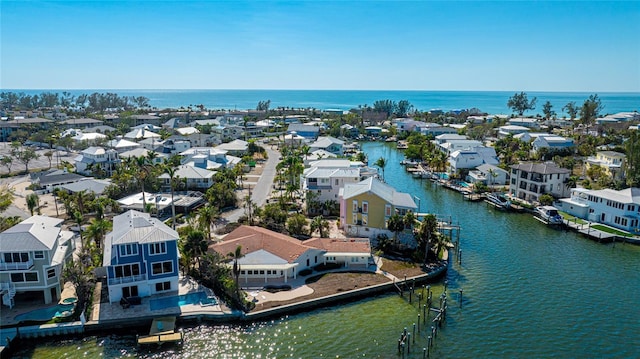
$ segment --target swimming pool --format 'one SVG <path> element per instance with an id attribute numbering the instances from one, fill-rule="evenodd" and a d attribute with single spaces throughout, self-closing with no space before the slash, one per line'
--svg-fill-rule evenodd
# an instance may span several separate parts
<path id="1" fill-rule="evenodd" d="M 17 321 L 48 321 L 57 316 L 64 316 L 63 313 L 66 312 L 73 311 L 74 305 L 72 304 L 59 304 L 52 307 L 38 309 L 21 314 L 17 315 L 14 319 Z"/>
<path id="2" fill-rule="evenodd" d="M 183 295 L 166 297 L 154 299 L 150 299 L 150 310 L 158 310 L 182 306 L 187 305 L 213 305 L 217 304 L 217 300 L 213 297 L 209 297 L 205 292 L 202 291 L 200 292 L 191 293 Z"/>

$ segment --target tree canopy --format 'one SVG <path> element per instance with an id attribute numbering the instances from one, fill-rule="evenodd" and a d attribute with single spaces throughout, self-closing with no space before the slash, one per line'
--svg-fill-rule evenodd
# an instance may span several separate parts
<path id="1" fill-rule="evenodd" d="M 537 99 L 538 98 L 534 97 L 530 100 L 525 92 L 519 92 L 521 93 L 516 93 L 508 99 L 507 106 L 510 108 L 520 116 L 522 116 L 526 111 L 535 109 Z"/>

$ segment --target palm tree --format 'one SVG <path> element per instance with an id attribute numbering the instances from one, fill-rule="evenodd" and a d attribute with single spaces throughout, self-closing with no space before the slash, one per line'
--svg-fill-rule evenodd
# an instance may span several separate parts
<path id="1" fill-rule="evenodd" d="M 148 166 L 149 162 L 148 158 L 143 156 L 137 156 L 139 157 L 134 157 L 133 164 L 135 167 L 135 176 L 141 189 L 143 201 L 143 208 L 146 212 L 147 206 L 144 185 L 146 179 L 149 174 Z"/>
<path id="2" fill-rule="evenodd" d="M 402 219 L 404 224 L 405 229 L 409 229 L 413 228 L 417 220 L 417 218 L 413 211 L 407 211 L 405 215 L 404 215 Z"/>
<path id="3" fill-rule="evenodd" d="M 243 257 L 242 250 L 242 245 L 241 247 L 240 245 L 236 247 L 235 251 L 228 254 L 228 256 L 232 258 L 234 262 L 233 261 L 233 265 L 232 274 L 233 272 L 236 288 L 236 295 L 238 300 L 240 300 L 240 296 L 239 275 L 241 270 L 237 260 Z"/>
<path id="4" fill-rule="evenodd" d="M 402 231 L 403 230 L 405 225 L 404 224 L 402 217 L 396 213 L 389 218 L 387 222 L 387 229 L 393 232 L 394 232 L 394 242 L 397 243 L 397 242 L 398 233 Z"/>
<path id="5" fill-rule="evenodd" d="M 39 198 L 37 194 L 36 193 L 32 193 L 26 196 L 26 203 L 32 217 L 34 215 L 34 211 L 39 205 Z"/>
<path id="6" fill-rule="evenodd" d="M 87 235 L 88 239 L 92 239 L 94 242 L 97 248 L 102 248 L 102 244 L 105 236 L 107 232 L 109 232 L 112 228 L 112 222 L 105 220 L 95 218 L 97 219 L 93 219 L 87 229 Z"/>
<path id="7" fill-rule="evenodd" d="M 329 224 L 327 220 L 326 220 L 321 216 L 317 216 L 311 221 L 310 226 L 310 233 L 313 234 L 316 230 L 318 231 L 321 238 L 327 238 L 328 236 L 326 231 L 330 230 L 329 229 Z"/>
<path id="8" fill-rule="evenodd" d="M 175 214 L 174 191 L 174 179 L 176 179 L 177 178 L 176 173 L 177 169 L 169 164 L 168 162 L 169 161 L 165 162 L 163 167 L 164 173 L 166 173 L 169 177 L 169 181 L 171 196 L 172 218 L 172 227 L 175 231 Z"/>
<path id="9" fill-rule="evenodd" d="M 77 210 L 73 212 L 72 216 L 78 227 L 78 230 L 80 235 L 81 243 L 83 250 L 86 248 L 85 245 L 84 240 L 82 226 L 83 221 L 84 223 L 84 218 L 81 212 Z"/>
<path id="10" fill-rule="evenodd" d="M 497 172 L 491 168 L 489 168 L 487 172 L 490 178 L 490 191 L 493 192 L 493 186 L 495 178 L 498 176 Z"/>
<path id="11" fill-rule="evenodd" d="M 438 236 L 437 227 L 437 218 L 432 214 L 428 214 L 423 220 L 418 227 L 417 231 L 415 233 L 415 238 L 417 243 L 420 250 L 424 252 L 425 256 L 425 262 L 427 260 L 431 242 L 431 239 Z"/>
<path id="12" fill-rule="evenodd" d="M 207 235 L 209 241 L 212 241 L 212 232 L 211 228 L 213 224 L 217 221 L 220 215 L 218 208 L 209 203 L 199 209 L 197 213 L 199 217 L 197 217 L 199 228 L 203 230 Z"/>
<path id="13" fill-rule="evenodd" d="M 567 180 L 565 184 L 566 188 L 569 189 L 574 188 L 576 187 L 579 180 L 579 177 L 577 176 L 570 176 Z"/>
<path id="14" fill-rule="evenodd" d="M 374 163 L 374 166 L 381 168 L 383 177 L 382 179 L 384 182 L 384 173 L 387 162 L 385 158 L 381 157 Z"/>
<path id="15" fill-rule="evenodd" d="M 180 229 L 181 235 L 181 253 L 184 253 L 189 259 L 187 262 L 189 267 L 188 270 L 191 270 L 192 261 L 195 257 L 197 267 L 200 267 L 200 257 L 207 251 L 208 245 L 205 235 L 203 231 L 194 227 L 190 224 Z"/>

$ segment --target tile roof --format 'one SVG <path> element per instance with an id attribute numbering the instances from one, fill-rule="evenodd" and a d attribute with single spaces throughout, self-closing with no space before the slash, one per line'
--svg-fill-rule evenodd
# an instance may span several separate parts
<path id="1" fill-rule="evenodd" d="M 238 246 L 241 246 L 243 256 L 258 251 L 263 250 L 291 263 L 295 262 L 297 258 L 312 247 L 304 245 L 301 241 L 286 235 L 268 230 L 264 228 L 242 225 L 227 235 L 222 242 L 211 245 L 210 249 L 215 251 L 224 256 L 235 251 Z"/>
<path id="2" fill-rule="evenodd" d="M 330 253 L 357 253 L 370 254 L 371 250 L 370 241 L 367 239 L 358 239 L 352 238 L 348 239 L 328 238 L 312 238 L 301 242 L 305 245 L 319 249 L 323 249 Z"/>

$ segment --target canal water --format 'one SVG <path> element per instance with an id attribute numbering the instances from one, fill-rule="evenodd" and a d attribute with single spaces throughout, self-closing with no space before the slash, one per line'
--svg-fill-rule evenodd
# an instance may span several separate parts
<path id="1" fill-rule="evenodd" d="M 452 222 L 461 226 L 462 265 L 453 262 L 447 276 L 449 309 L 445 325 L 438 333 L 430 352 L 432 358 L 471 358 L 488 357 L 511 358 L 640 358 L 640 247 L 626 244 L 599 244 L 570 232 L 548 228 L 527 214 L 506 213 L 494 210 L 482 202 L 465 202 L 460 194 L 423 180 L 411 178 L 399 164 L 403 157 L 393 144 L 365 143 L 363 148 L 372 164 L 380 157 L 386 157 L 385 180 L 398 190 L 410 193 L 420 199 L 421 211 L 451 216 Z M 397 349 L 398 338 L 405 327 L 411 332 L 421 310 L 398 296 L 389 294 L 339 306 L 248 325 L 201 325 L 184 328 L 186 340 L 184 345 L 148 349 L 136 348 L 134 335 L 109 335 L 70 340 L 40 340 L 16 353 L 18 358 L 118 358 L 122 357 L 177 358 L 402 358 Z M 406 358 L 422 358 L 427 342 L 425 330 L 415 334 L 416 341 Z M 435 298 L 443 291 L 443 284 L 433 284 Z M 459 302 L 460 288 L 464 292 Z"/>

